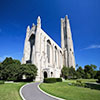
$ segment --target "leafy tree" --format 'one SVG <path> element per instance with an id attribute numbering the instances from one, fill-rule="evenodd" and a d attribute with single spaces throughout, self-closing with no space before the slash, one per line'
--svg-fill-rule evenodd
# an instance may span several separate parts
<path id="1" fill-rule="evenodd" d="M 86 78 L 88 78 L 89 75 L 87 74 L 90 74 L 90 78 L 94 78 L 94 77 L 96 73 L 94 69 L 96 69 L 96 66 L 91 64 L 92 65 L 87 65 L 84 67 L 85 77 Z M 88 76 L 87 77 L 87 75 L 88 75 Z"/>
<path id="2" fill-rule="evenodd" d="M 76 74 L 75 69 L 71 66 L 69 69 L 69 78 L 75 78 Z"/>
<path id="3" fill-rule="evenodd" d="M 28 80 L 32 80 L 35 79 L 35 78 L 37 74 L 37 69 L 35 65 L 31 64 L 22 64 L 21 67 L 22 71 L 21 74 L 26 76 L 27 81 Z"/>
<path id="4" fill-rule="evenodd" d="M 20 69 L 20 65 L 19 65 L 15 63 L 16 64 L 13 63 L 8 65 L 7 65 L 4 70 L 3 75 L 3 77 L 4 79 L 10 81 L 8 80 L 13 81 L 19 80 L 19 78 L 21 75 L 20 76 L 21 70 Z"/>
<path id="5" fill-rule="evenodd" d="M 97 67 L 97 66 L 92 64 L 90 65 L 93 69 L 94 71 Z"/>
<path id="6" fill-rule="evenodd" d="M 76 76 L 75 69 L 72 67 L 68 68 L 70 67 L 63 66 L 62 71 L 61 69 L 62 77 L 66 79 L 69 78 L 74 78 Z"/>
<path id="7" fill-rule="evenodd" d="M 100 75 L 100 71 L 97 71 L 95 77 L 97 80 Z"/>
<path id="8" fill-rule="evenodd" d="M 78 78 L 84 78 L 85 73 L 84 72 L 84 71 L 80 65 L 76 72 L 77 79 Z"/>
<path id="9" fill-rule="evenodd" d="M 2 63 L 4 67 L 15 62 L 14 61 L 11 57 L 8 58 L 7 56 L 6 58 Z"/>
<path id="10" fill-rule="evenodd" d="M 69 74 L 69 70 L 68 67 L 64 66 L 63 65 L 62 71 L 61 69 L 62 77 L 65 79 L 67 79 Z"/>
<path id="11" fill-rule="evenodd" d="M 14 64 L 21 65 L 21 62 L 19 60 L 15 60 L 14 58 L 13 62 L 14 60 Z"/>
<path id="12" fill-rule="evenodd" d="M 26 76 L 26 80 L 31 80 L 35 79 L 35 78 L 37 74 L 37 69 L 35 65 L 29 64 L 23 64 L 22 66 L 19 60 L 12 59 L 10 56 L 10 58 L 6 58 L 1 64 L 0 62 L 0 79 L 7 80 L 17 81 L 21 81 L 24 74 Z"/>
<path id="13" fill-rule="evenodd" d="M 3 67 L 2 63 L 0 63 L 0 81 L 2 79 L 2 75 Z"/>

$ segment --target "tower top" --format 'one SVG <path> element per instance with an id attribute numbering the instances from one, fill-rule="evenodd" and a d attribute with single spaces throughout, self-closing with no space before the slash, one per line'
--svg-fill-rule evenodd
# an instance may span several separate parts
<path id="1" fill-rule="evenodd" d="M 30 26 L 28 24 L 27 29 L 26 31 L 29 32 L 30 30 Z"/>
<path id="2" fill-rule="evenodd" d="M 38 16 L 37 21 L 37 27 L 41 28 L 41 20 L 40 16 Z"/>

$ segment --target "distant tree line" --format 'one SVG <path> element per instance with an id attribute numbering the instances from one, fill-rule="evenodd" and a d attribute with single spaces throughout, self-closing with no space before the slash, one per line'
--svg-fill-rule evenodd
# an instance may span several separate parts
<path id="1" fill-rule="evenodd" d="M 100 81 L 100 70 L 96 70 L 97 66 L 92 64 L 90 65 L 85 65 L 83 69 L 80 65 L 77 69 L 76 71 L 73 67 L 69 67 L 63 66 L 63 67 L 61 71 L 62 73 L 62 77 L 66 79 L 71 79 L 69 78 L 74 79 L 76 78 L 77 79 L 81 78 L 86 79 L 92 79 L 90 78 L 99 79 Z"/>
<path id="2" fill-rule="evenodd" d="M 0 64 L 0 80 L 11 81 L 24 81 L 22 80 L 27 81 L 32 81 L 34 78 L 35 80 L 35 78 L 37 74 L 37 69 L 35 65 L 31 64 L 22 64 L 22 66 L 19 60 L 12 59 L 10 56 L 9 58 L 7 58 L 2 62 Z"/>

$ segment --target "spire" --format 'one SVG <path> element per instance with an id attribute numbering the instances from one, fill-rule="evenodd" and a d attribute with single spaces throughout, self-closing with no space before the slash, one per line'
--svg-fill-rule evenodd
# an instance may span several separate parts
<path id="1" fill-rule="evenodd" d="M 28 24 L 26 31 L 26 36 L 28 36 L 30 31 L 30 26 Z"/>
<path id="2" fill-rule="evenodd" d="M 28 24 L 27 28 L 26 32 L 27 30 L 27 34 L 30 30 L 30 26 Z"/>
<path id="3" fill-rule="evenodd" d="M 41 20 L 40 16 L 38 16 L 37 21 L 37 27 L 41 28 Z"/>

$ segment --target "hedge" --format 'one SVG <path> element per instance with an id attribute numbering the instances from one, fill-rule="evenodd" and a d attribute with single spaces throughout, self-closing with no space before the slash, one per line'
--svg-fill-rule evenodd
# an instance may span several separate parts
<path id="1" fill-rule="evenodd" d="M 60 78 L 44 78 L 44 83 L 53 83 L 58 82 L 62 82 L 62 79 Z"/>
<path id="2" fill-rule="evenodd" d="M 0 80 L 0 84 L 4 84 L 4 81 L 2 80 Z"/>
<path id="3" fill-rule="evenodd" d="M 58 82 L 62 82 L 62 78 L 56 78 L 57 83 Z"/>

